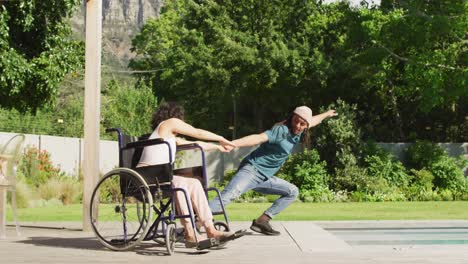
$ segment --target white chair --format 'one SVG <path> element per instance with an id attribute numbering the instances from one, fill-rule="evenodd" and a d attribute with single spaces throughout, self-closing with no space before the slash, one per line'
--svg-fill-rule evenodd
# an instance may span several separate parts
<path id="1" fill-rule="evenodd" d="M 19 224 L 18 221 L 16 207 L 16 179 L 17 165 L 22 153 L 25 137 L 23 134 L 17 134 L 7 141 L 0 149 L 0 238 L 6 238 L 6 215 L 7 193 L 9 190 L 11 193 L 11 203 L 16 229 L 17 236 L 20 236 Z"/>

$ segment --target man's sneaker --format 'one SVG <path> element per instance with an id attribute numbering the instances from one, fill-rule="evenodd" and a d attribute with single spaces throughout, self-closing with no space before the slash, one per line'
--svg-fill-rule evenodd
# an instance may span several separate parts
<path id="1" fill-rule="evenodd" d="M 273 229 L 269 222 L 270 221 L 266 221 L 259 223 L 255 221 L 257 220 L 253 220 L 252 224 L 250 227 L 250 229 L 256 232 L 265 234 L 266 235 L 271 235 L 275 236 L 280 235 L 280 232 L 276 230 Z"/>

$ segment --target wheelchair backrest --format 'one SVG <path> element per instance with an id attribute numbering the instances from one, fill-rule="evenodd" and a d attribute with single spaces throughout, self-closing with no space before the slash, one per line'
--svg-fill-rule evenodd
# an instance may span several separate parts
<path id="1" fill-rule="evenodd" d="M 120 129 L 108 129 L 108 131 L 116 131 L 118 135 L 119 149 L 119 166 L 122 167 L 129 168 L 137 172 L 144 178 L 148 185 L 160 184 L 172 181 L 173 175 L 173 168 L 171 163 L 161 164 L 142 167 L 136 167 L 141 157 L 144 147 L 149 145 L 147 144 L 143 143 L 149 139 L 150 134 L 146 134 L 139 137 L 126 135 L 121 132 Z M 163 140 L 158 142 L 153 142 L 153 144 L 162 144 Z"/>

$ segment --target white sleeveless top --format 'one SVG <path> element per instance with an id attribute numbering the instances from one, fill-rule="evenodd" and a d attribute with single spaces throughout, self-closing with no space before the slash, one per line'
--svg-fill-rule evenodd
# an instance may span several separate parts
<path id="1" fill-rule="evenodd" d="M 143 149 L 142 155 L 138 164 L 137 167 L 146 166 L 152 165 L 165 164 L 169 162 L 169 155 L 168 146 L 165 144 L 159 144 L 157 145 L 148 146 Z M 175 136 L 164 139 L 170 145 L 172 157 L 172 164 L 175 160 L 176 148 L 176 139 Z M 149 139 L 161 138 L 158 132 L 159 128 L 164 121 L 163 120 L 153 132 L 150 136 Z"/>

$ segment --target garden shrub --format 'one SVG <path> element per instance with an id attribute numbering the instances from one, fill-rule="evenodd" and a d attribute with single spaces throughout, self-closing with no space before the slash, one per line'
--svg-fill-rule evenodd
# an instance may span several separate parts
<path id="1" fill-rule="evenodd" d="M 449 199 L 451 195 L 453 200 L 460 198 L 466 190 L 465 178 L 463 172 L 463 170 L 468 163 L 466 159 L 462 157 L 454 158 L 450 157 L 441 147 L 433 143 L 425 141 L 418 141 L 408 148 L 405 153 L 406 162 L 410 167 L 418 169 L 424 169 L 428 171 L 433 175 L 432 188 L 436 188 L 440 190 L 444 190 L 444 194 L 440 193 L 437 196 L 441 199 Z M 452 195 L 449 194 L 448 189 Z"/>
<path id="2" fill-rule="evenodd" d="M 350 196 L 350 200 L 353 202 L 362 202 L 366 200 L 366 198 L 367 194 L 365 192 L 359 191 L 355 191 L 353 192 L 352 192 Z"/>
<path id="3" fill-rule="evenodd" d="M 111 80 L 103 91 L 103 100 L 102 123 L 107 127 L 120 127 L 124 133 L 138 136 L 147 133 L 151 130 L 150 121 L 155 108 L 158 104 L 156 99 L 150 87 L 147 86 L 142 83 L 139 83 L 139 87 L 134 87 L 134 85 Z"/>
<path id="4" fill-rule="evenodd" d="M 439 192 L 440 194 L 441 200 L 446 201 L 453 201 L 454 197 L 452 191 L 448 189 L 444 189 Z"/>
<path id="5" fill-rule="evenodd" d="M 309 190 L 301 192 L 300 195 L 300 199 L 305 202 L 333 202 L 334 200 L 334 195 L 332 191 L 326 187 L 320 187 L 313 190 Z"/>
<path id="6" fill-rule="evenodd" d="M 325 108 L 321 108 L 320 113 L 330 109 L 334 109 L 340 114 L 333 118 L 325 119 L 316 129 L 317 131 L 312 139 L 314 146 L 318 151 L 323 160 L 325 160 L 327 165 L 327 169 L 330 174 L 334 173 L 336 169 L 346 169 L 347 164 L 342 163 L 343 160 L 339 157 L 340 154 L 345 153 L 352 155 L 358 159 L 358 162 L 361 155 L 360 153 L 363 148 L 363 143 L 361 139 L 361 132 L 357 123 L 357 105 L 351 105 L 340 99 Z"/>
<path id="7" fill-rule="evenodd" d="M 382 156 L 373 155 L 365 157 L 365 161 L 367 164 L 367 170 L 368 174 L 374 177 L 381 178 L 385 179 L 390 186 L 403 187 L 407 186 L 410 182 L 410 178 L 406 171 L 406 170 L 402 163 L 398 161 L 390 154 Z"/>
<path id="8" fill-rule="evenodd" d="M 56 178 L 51 178 L 53 179 L 50 179 L 46 182 L 38 187 L 39 198 L 44 199 L 44 200 L 59 199 L 61 194 L 61 184 L 60 180 Z"/>
<path id="9" fill-rule="evenodd" d="M 21 177 L 17 177 L 16 184 L 16 191 L 15 189 L 16 197 L 16 204 L 17 208 L 26 208 L 30 206 L 30 203 L 34 194 L 33 190 L 31 188 Z M 8 196 L 7 199 L 10 204 L 11 204 L 11 192 L 7 192 Z"/>
<path id="10" fill-rule="evenodd" d="M 464 189 L 465 179 L 462 169 L 458 165 L 455 159 L 448 156 L 449 155 L 444 155 L 435 162 L 429 165 L 428 169 L 431 171 L 434 176 L 434 186 L 443 189 L 448 189 L 454 192 L 458 192 Z"/>
<path id="11" fill-rule="evenodd" d="M 351 192 L 358 190 L 360 186 L 364 186 L 368 180 L 368 175 L 366 169 L 359 166 L 357 160 L 355 156 L 351 151 L 341 150 L 337 156 L 339 163 L 343 165 L 334 169 L 334 176 L 330 178 L 330 188 L 336 191 L 341 190 Z"/>
<path id="12" fill-rule="evenodd" d="M 429 171 L 425 169 L 418 170 L 412 169 L 409 171 L 413 174 L 412 181 L 411 185 L 419 187 L 421 190 L 428 191 L 433 189 L 433 182 L 434 178 L 433 174 Z"/>
<path id="13" fill-rule="evenodd" d="M 447 155 L 445 151 L 441 147 L 434 143 L 427 141 L 416 141 L 415 143 L 408 147 L 404 153 L 404 159 L 407 167 L 411 169 L 415 169 L 419 170 L 423 168 L 428 168 L 432 164 L 439 160 L 443 156 Z"/>
<path id="14" fill-rule="evenodd" d="M 79 202 L 81 197 L 82 191 L 81 183 L 76 179 L 71 177 L 65 176 L 60 178 L 54 178 L 50 179 L 44 184 L 38 187 L 38 192 L 41 199 L 48 201 L 53 199 L 57 199 L 61 201 L 61 203 L 65 205 Z"/>
<path id="15" fill-rule="evenodd" d="M 302 152 L 293 154 L 286 162 L 278 173 L 278 177 L 282 178 L 298 187 L 302 198 L 303 197 L 311 194 L 315 197 L 320 197 L 326 194 L 327 196 L 331 193 L 328 187 L 329 176 L 326 170 L 326 163 L 320 160 L 320 156 L 316 150 L 305 150 Z"/>
<path id="16" fill-rule="evenodd" d="M 350 200 L 350 193 L 344 190 L 340 190 L 338 191 L 333 191 L 333 202 L 346 202 Z"/>
<path id="17" fill-rule="evenodd" d="M 59 198 L 65 206 L 66 205 L 74 203 L 78 203 L 82 197 L 82 186 L 80 182 L 74 178 L 70 177 L 62 177 L 60 182 L 61 184 L 60 189 L 60 193 L 61 191 Z"/>
<path id="18" fill-rule="evenodd" d="M 428 199 L 432 199 L 433 181 L 434 177 L 431 172 L 425 169 L 418 170 L 414 169 L 411 169 L 410 172 L 412 176 L 411 180 L 410 185 L 403 189 L 408 200 L 413 201 L 428 201 Z"/>
<path id="19" fill-rule="evenodd" d="M 100 187 L 99 197 L 100 201 L 107 203 L 112 202 L 117 202 L 120 197 L 121 190 L 120 187 L 120 183 L 116 176 L 106 180 L 104 184 Z"/>
<path id="20" fill-rule="evenodd" d="M 20 161 L 18 168 L 18 172 L 24 176 L 27 183 L 33 186 L 38 187 L 47 182 L 49 179 L 62 177 L 61 176 L 65 174 L 57 167 L 53 165 L 50 158 L 52 156 L 45 150 L 40 150 L 34 147 L 28 147 Z"/>

